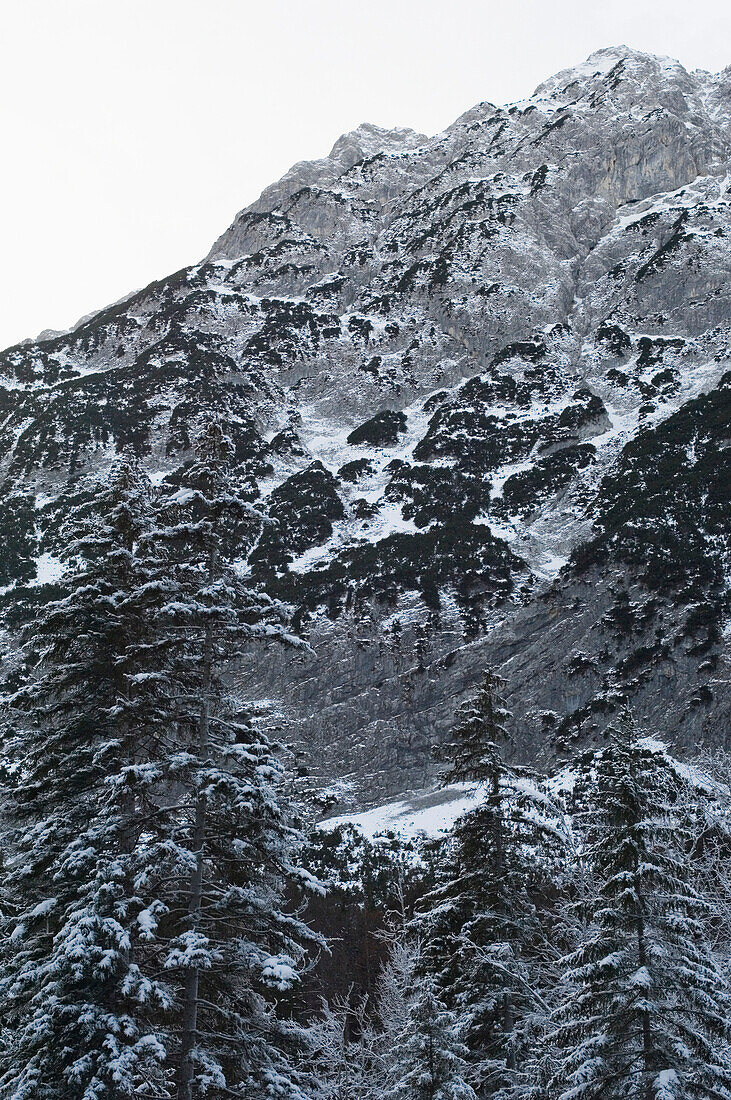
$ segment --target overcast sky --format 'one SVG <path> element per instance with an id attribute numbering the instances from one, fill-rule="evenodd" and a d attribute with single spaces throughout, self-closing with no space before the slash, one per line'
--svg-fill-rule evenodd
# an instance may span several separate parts
<path id="1" fill-rule="evenodd" d="M 481 99 L 501 103 L 526 97 L 545 76 L 582 60 L 595 49 L 618 43 L 679 58 L 688 68 L 721 69 L 731 62 L 731 20 L 728 3 L 708 0 L 442 0 L 99 0 L 2 0 L 0 7 L 0 139 L 3 157 L 0 179 L 0 348 L 48 327 L 68 328 L 82 315 L 201 257 L 237 212 L 296 161 L 324 156 L 340 134 L 365 121 L 435 133 Z"/>

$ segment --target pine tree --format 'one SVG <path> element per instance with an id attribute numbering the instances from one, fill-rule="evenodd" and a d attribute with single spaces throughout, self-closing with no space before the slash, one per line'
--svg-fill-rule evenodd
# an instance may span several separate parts
<path id="1" fill-rule="evenodd" d="M 16 918 L 11 962 L 0 989 L 11 1034 L 0 1077 L 0 1093 L 9 1100 L 126 1100 L 130 1098 L 302 1097 L 292 1065 L 302 1030 L 283 1017 L 307 946 L 320 944 L 284 900 L 315 884 L 295 860 L 300 838 L 282 791 L 283 768 L 279 751 L 258 728 L 231 681 L 232 661 L 242 646 L 285 635 L 278 606 L 246 588 L 231 562 L 245 553 L 259 516 L 230 484 L 229 451 L 218 424 L 211 424 L 183 483 L 159 502 L 130 463 L 116 465 L 107 484 L 82 494 L 68 526 L 69 573 L 26 640 L 30 679 L 10 700 L 11 751 L 15 766 L 9 879 Z"/>
<path id="2" fill-rule="evenodd" d="M 14 782 L 6 795 L 12 830 L 7 881 L 13 908 L 12 948 L 0 987 L 9 1032 L 0 1081 L 1 1094 L 14 1100 L 167 1095 L 161 1063 L 166 1054 L 149 1016 L 170 1001 L 166 982 L 144 976 L 135 957 L 144 928 L 139 922 L 146 907 L 135 891 L 135 819 L 144 800 L 145 777 L 136 764 L 149 747 L 139 725 L 142 694 L 133 686 L 147 623 L 130 602 L 142 580 L 134 560 L 134 546 L 141 536 L 149 512 L 149 487 L 132 464 L 121 460 L 112 468 L 107 482 L 90 485 L 84 505 L 68 520 L 66 556 L 70 567 L 59 598 L 50 603 L 24 638 L 30 678 L 11 698 L 8 710 L 9 748 L 15 767 Z"/>
<path id="3" fill-rule="evenodd" d="M 632 727 L 614 730 L 612 743 L 583 760 L 577 790 L 584 807 L 576 819 L 583 822 L 586 852 L 596 885 L 588 903 L 586 940 L 566 960 L 565 1001 L 557 1014 L 557 1026 L 548 1043 L 560 1054 L 548 1088 L 549 1095 L 569 1100 L 598 1097 L 646 1100 L 731 1095 L 731 1059 L 728 1045 L 731 1004 L 728 989 L 703 938 L 702 918 L 707 905 L 693 887 L 688 855 L 691 839 L 683 803 L 688 794 L 661 746 L 638 738 Z"/>
<path id="4" fill-rule="evenodd" d="M 444 781 L 448 783 L 466 782 L 488 784 L 492 794 L 497 790 L 496 784 L 504 767 L 502 757 L 504 750 L 511 742 L 508 726 L 511 716 L 506 707 L 502 696 L 507 682 L 489 669 L 484 675 L 477 694 L 460 707 L 450 740 L 440 747 L 436 755 L 447 766 L 444 772 Z"/>
<path id="5" fill-rule="evenodd" d="M 457 820 L 443 854 L 437 887 L 427 895 L 415 924 L 425 943 L 425 961 L 448 1005 L 466 1020 L 466 1039 L 474 1062 L 480 1065 L 481 1090 L 489 1094 L 514 1086 L 521 1070 L 528 1022 L 536 1012 L 546 1014 L 546 1006 L 540 991 L 540 974 L 553 954 L 537 908 L 539 897 L 546 901 L 551 892 L 550 865 L 560 854 L 560 836 L 556 823 L 558 812 L 526 769 L 506 764 L 501 753 L 509 740 L 507 725 L 510 717 L 500 696 L 505 683 L 489 671 L 476 698 L 462 707 L 452 737 L 439 755 L 450 764 L 445 780 L 480 783 L 483 794 L 477 806 Z"/>
<path id="6" fill-rule="evenodd" d="M 158 960 L 177 989 L 182 1011 L 176 1027 L 176 1098 L 186 1100 L 199 1096 L 298 1096 L 299 1090 L 287 1048 L 294 1045 L 299 1029 L 278 1019 L 275 1006 L 296 987 L 306 946 L 320 946 L 301 919 L 284 908 L 283 894 L 314 883 L 295 859 L 301 839 L 282 793 L 283 768 L 277 749 L 251 720 L 230 676 L 243 648 L 272 637 L 292 641 L 281 623 L 282 609 L 246 584 L 234 565 L 251 542 L 261 518 L 238 488 L 231 467 L 231 448 L 219 422 L 209 421 L 196 444 L 196 458 L 177 489 L 160 504 L 160 521 L 150 538 L 150 558 L 160 555 L 168 595 L 159 612 L 159 630 L 165 638 L 177 694 L 177 750 L 170 760 L 176 787 L 174 813 L 160 852 L 161 861 L 168 857 L 168 912 L 162 935 L 169 938 Z"/>
<path id="7" fill-rule="evenodd" d="M 403 1030 L 398 1039 L 391 1081 L 383 1095 L 401 1100 L 476 1100 L 475 1092 L 468 1082 L 469 1067 L 467 1061 L 468 1052 L 462 1041 L 456 1017 L 439 998 L 432 982 L 423 978 L 415 990 Z"/>

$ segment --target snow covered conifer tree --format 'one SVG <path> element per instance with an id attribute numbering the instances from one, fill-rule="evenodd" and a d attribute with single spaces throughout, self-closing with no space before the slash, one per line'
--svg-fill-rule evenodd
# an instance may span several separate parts
<path id="1" fill-rule="evenodd" d="M 481 1090 L 488 1094 L 512 1087 L 520 1075 L 526 1018 L 537 1012 L 547 1012 L 540 990 L 541 974 L 552 954 L 535 902 L 543 892 L 550 892 L 550 861 L 560 856 L 560 837 L 556 824 L 557 810 L 527 770 L 506 764 L 501 749 L 508 741 L 508 715 L 501 697 L 504 681 L 488 672 L 476 698 L 462 707 L 450 741 L 439 753 L 449 764 L 446 781 L 470 781 L 483 785 L 483 799 L 456 822 L 441 861 L 437 886 L 428 894 L 414 923 L 418 935 L 424 939 L 424 962 L 449 1006 L 466 1020 L 466 1039 L 474 1063 L 480 1066 Z"/>
<path id="2" fill-rule="evenodd" d="M 302 1096 L 285 1049 L 298 1038 L 298 1028 L 277 1016 L 274 1003 L 296 984 L 305 944 L 316 940 L 282 899 L 309 880 L 294 858 L 299 839 L 280 791 L 282 768 L 276 749 L 254 725 L 225 680 L 229 660 L 244 644 L 283 634 L 272 601 L 247 590 L 229 563 L 234 554 L 246 554 L 242 528 L 253 529 L 259 517 L 236 492 L 227 487 L 226 440 L 213 424 L 204 437 L 186 484 L 156 506 L 150 487 L 129 462 L 116 463 L 108 482 L 81 493 L 68 525 L 70 569 L 61 582 L 62 595 L 49 604 L 26 639 L 30 679 L 14 694 L 8 716 L 15 773 L 9 796 L 13 807 L 8 879 L 16 925 L 9 967 L 0 979 L 9 1038 L 0 1058 L 2 1100 L 126 1100 L 134 1098 Z"/>
<path id="3" fill-rule="evenodd" d="M 177 489 L 160 503 L 158 528 L 150 536 L 152 557 L 160 552 L 168 595 L 159 612 L 159 630 L 168 638 L 177 700 L 177 750 L 169 760 L 176 804 L 166 847 L 170 854 L 167 946 L 158 961 L 176 987 L 182 1011 L 175 1021 L 176 1098 L 239 1096 L 247 1098 L 300 1095 L 286 1047 L 294 1042 L 297 1028 L 278 1020 L 273 1003 L 297 985 L 305 947 L 319 943 L 299 917 L 285 910 L 284 889 L 315 884 L 295 860 L 299 837 L 281 790 L 282 766 L 275 747 L 250 719 L 229 678 L 233 661 L 245 647 L 275 637 L 287 640 L 279 606 L 246 585 L 232 563 L 244 554 L 262 519 L 238 489 L 231 468 L 231 448 L 219 422 L 211 420 L 196 443 L 196 457 Z"/>
<path id="4" fill-rule="evenodd" d="M 560 1053 L 548 1088 L 549 1096 L 570 1100 L 595 1097 L 664 1100 L 731 1096 L 731 1058 L 729 1051 L 731 1004 L 728 988 L 703 937 L 702 918 L 706 904 L 693 888 L 688 856 L 691 837 L 684 824 L 683 787 L 661 746 L 638 738 L 630 726 L 615 731 L 612 744 L 586 757 L 578 780 L 588 860 L 597 886 L 589 904 L 589 923 L 585 942 L 566 959 L 565 1000 L 557 1014 L 557 1026 L 548 1043 Z"/>
<path id="5" fill-rule="evenodd" d="M 463 782 L 488 783 L 492 791 L 504 767 L 502 757 L 505 748 L 511 740 L 507 725 L 511 717 L 505 706 L 502 694 L 506 685 L 506 681 L 488 669 L 476 695 L 461 706 L 449 741 L 439 747 L 438 758 L 449 766 L 445 769 L 444 780 L 449 783 Z"/>
<path id="6" fill-rule="evenodd" d="M 475 1092 L 468 1082 L 469 1068 L 467 1060 L 468 1051 L 462 1040 L 457 1019 L 439 998 L 432 982 L 428 979 L 422 979 L 415 990 L 404 1026 L 396 1044 L 391 1082 L 387 1085 L 384 1095 L 397 1100 L 476 1100 Z"/>
<path id="7" fill-rule="evenodd" d="M 146 635 L 146 619 L 133 607 L 133 596 L 143 581 L 133 555 L 149 514 L 149 486 L 130 461 L 118 461 L 106 481 L 89 484 L 66 526 L 69 569 L 61 584 L 61 596 L 48 604 L 24 639 L 30 678 L 11 698 L 5 715 L 15 776 L 6 796 L 11 829 L 6 882 L 12 901 L 14 929 L 0 984 L 8 1043 L 3 1053 L 0 1094 L 13 1100 L 80 1098 L 86 1099 L 167 1096 L 163 1066 L 165 1052 L 151 1017 L 169 1002 L 167 983 L 143 974 L 137 958 L 141 929 L 138 920 L 146 907 L 134 885 L 140 812 L 145 804 L 148 775 L 137 766 L 150 747 L 140 715 L 148 704 L 134 684 Z"/>

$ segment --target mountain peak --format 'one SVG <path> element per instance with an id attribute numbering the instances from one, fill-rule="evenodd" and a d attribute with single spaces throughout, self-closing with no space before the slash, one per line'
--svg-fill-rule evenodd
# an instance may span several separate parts
<path id="1" fill-rule="evenodd" d="M 679 81 L 690 83 L 689 74 L 682 64 L 676 59 L 641 51 L 622 44 L 600 49 L 591 53 L 585 61 L 560 71 L 537 86 L 533 98 L 560 98 L 565 94 L 570 98 L 576 99 L 582 88 L 594 88 L 596 84 L 610 82 L 610 90 L 615 90 L 621 81 L 629 79 L 632 83 L 641 84 L 644 89 L 655 84 L 659 87 Z"/>
<path id="2" fill-rule="evenodd" d="M 352 167 L 380 153 L 397 153 L 413 149 L 427 139 L 425 135 L 420 134 L 409 128 L 384 128 L 366 121 L 338 138 L 327 156 L 319 159 L 297 162 L 280 180 L 266 188 L 255 203 L 239 212 L 231 227 L 217 240 L 209 253 L 209 257 L 234 255 L 238 247 L 239 235 L 236 229 L 247 215 L 272 212 L 295 194 L 309 188 L 327 188 Z"/>
<path id="3" fill-rule="evenodd" d="M 364 122 L 354 129 L 340 136 L 332 147 L 327 159 L 334 160 L 348 168 L 359 161 L 381 153 L 399 152 L 405 149 L 413 148 L 427 139 L 426 135 L 420 134 L 409 128 L 383 128 L 372 123 Z"/>

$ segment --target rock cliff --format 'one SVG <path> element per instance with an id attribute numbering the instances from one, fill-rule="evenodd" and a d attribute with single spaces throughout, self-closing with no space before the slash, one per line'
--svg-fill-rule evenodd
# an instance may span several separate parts
<path id="1" fill-rule="evenodd" d="M 301 744 L 311 770 L 342 797 L 360 802 L 430 781 L 430 746 L 446 734 L 456 705 L 490 662 L 508 677 L 518 752 L 529 757 L 560 754 L 568 743 L 597 739 L 617 706 L 630 701 L 641 723 L 687 752 L 702 742 L 725 745 L 729 731 L 729 564 L 731 528 L 731 73 L 688 72 L 677 62 L 618 47 L 605 50 L 542 83 L 528 100 L 506 106 L 480 103 L 435 137 L 365 125 L 339 139 L 326 158 L 297 165 L 236 218 L 204 260 L 83 321 L 73 330 L 0 353 L 3 570 L 6 603 L 53 576 L 59 515 L 78 478 L 131 447 L 160 482 L 189 458 L 192 433 L 203 414 L 217 410 L 235 440 L 240 471 L 273 519 L 245 567 L 274 593 L 296 604 L 313 654 L 274 653 L 239 672 L 248 692 L 275 700 L 284 736 Z"/>

